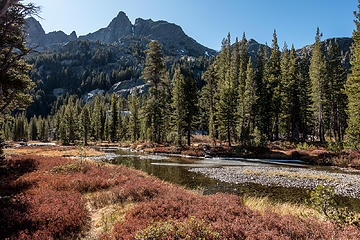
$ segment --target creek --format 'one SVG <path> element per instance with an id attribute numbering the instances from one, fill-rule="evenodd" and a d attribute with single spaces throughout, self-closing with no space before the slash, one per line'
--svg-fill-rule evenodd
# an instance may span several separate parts
<path id="1" fill-rule="evenodd" d="M 116 150 L 116 154 L 106 160 L 113 164 L 118 164 L 143 171 L 164 181 L 179 185 L 189 189 L 198 191 L 205 195 L 219 193 L 219 192 L 235 194 L 242 196 L 244 195 L 252 197 L 266 197 L 275 202 L 283 202 L 304 203 L 309 197 L 309 193 L 307 189 L 296 187 L 287 187 L 271 185 L 266 186 L 262 184 L 249 182 L 238 184 L 227 181 L 222 181 L 208 177 L 202 173 L 192 171 L 192 169 L 198 169 L 235 168 L 239 169 L 246 168 L 270 168 L 282 169 L 286 171 L 293 169 L 302 169 L 305 171 L 314 171 L 326 174 L 348 174 L 344 176 L 353 176 L 360 179 L 360 172 L 348 172 L 344 170 L 327 167 L 322 167 L 312 166 L 298 160 L 292 160 L 286 161 L 282 160 L 264 159 L 226 158 L 194 158 L 187 156 L 159 154 L 148 154 L 140 152 L 135 152 L 128 149 Z M 341 196 L 336 196 L 337 201 L 342 205 L 347 206 L 359 212 L 360 212 L 360 199 Z"/>

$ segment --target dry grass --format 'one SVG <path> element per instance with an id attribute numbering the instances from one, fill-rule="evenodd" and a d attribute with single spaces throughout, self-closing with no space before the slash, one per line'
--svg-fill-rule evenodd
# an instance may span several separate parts
<path id="1" fill-rule="evenodd" d="M 89 217 L 90 219 L 88 229 L 89 229 L 85 234 L 82 239 L 97 239 L 103 234 L 107 233 L 112 232 L 115 224 L 123 222 L 125 217 L 126 213 L 133 209 L 137 205 L 131 202 L 117 203 L 112 202 L 111 191 L 107 192 L 97 192 L 84 195 L 87 202 L 86 206 L 89 212 Z M 105 194 L 110 201 L 101 201 L 100 195 L 104 195 Z"/>
<path id="2" fill-rule="evenodd" d="M 89 229 L 83 238 L 87 240 L 92 239 L 97 239 L 103 234 L 111 233 L 113 231 L 114 225 L 123 222 L 125 218 L 126 213 L 133 209 L 136 205 L 136 203 L 129 201 L 119 202 L 117 193 L 107 190 L 90 193 L 84 194 L 84 198 L 87 202 L 87 208 L 89 212 L 90 218 L 90 223 L 88 227 Z"/>
<path id="3" fill-rule="evenodd" d="M 83 148 L 85 149 L 80 149 L 76 147 L 59 147 L 49 146 L 46 146 L 42 147 L 23 147 L 8 149 L 4 149 L 5 154 L 22 155 L 34 155 L 38 156 L 57 157 L 69 157 L 67 156 L 81 157 L 88 156 L 86 157 L 99 156 L 106 154 L 103 152 L 97 151 L 94 149 L 89 147 Z"/>
<path id="4" fill-rule="evenodd" d="M 299 217 L 310 217 L 315 219 L 322 220 L 326 218 L 315 210 L 303 204 L 298 204 L 286 202 L 276 202 L 272 201 L 267 197 L 256 197 L 244 196 L 243 199 L 245 205 L 251 209 L 262 213 L 269 212 L 276 213 L 282 216 L 291 215 Z"/>
<path id="5" fill-rule="evenodd" d="M 247 169 L 243 171 L 243 173 L 248 174 L 260 175 L 269 176 L 275 176 L 291 178 L 300 179 L 322 180 L 325 181 L 332 182 L 336 181 L 336 179 L 332 177 L 326 175 L 320 174 L 300 173 L 296 172 L 276 171 L 265 172 L 254 170 Z"/>
<path id="6" fill-rule="evenodd" d="M 117 198 L 116 194 L 112 191 L 97 191 L 99 192 L 89 193 L 84 195 L 84 197 L 88 202 L 91 206 L 92 209 L 99 209 L 105 207 L 109 205 L 115 204 L 117 202 Z"/>
<path id="7" fill-rule="evenodd" d="M 205 135 L 193 135 L 191 140 L 194 146 L 203 145 L 203 144 L 212 145 L 214 143 L 213 140 L 209 137 L 211 136 Z"/>

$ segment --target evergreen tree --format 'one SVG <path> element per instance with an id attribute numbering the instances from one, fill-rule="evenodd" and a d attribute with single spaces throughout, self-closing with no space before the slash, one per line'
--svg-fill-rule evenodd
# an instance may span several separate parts
<path id="1" fill-rule="evenodd" d="M 341 64 L 341 57 L 339 53 L 339 48 L 336 39 L 334 42 L 330 42 L 328 53 L 329 57 L 327 70 L 329 82 L 329 88 L 326 93 L 327 95 L 328 117 L 327 121 L 328 125 L 330 140 L 333 136 L 338 143 L 343 140 L 347 123 L 347 116 L 346 111 L 347 101 L 347 97 L 344 91 L 347 74 L 345 67 Z"/>
<path id="2" fill-rule="evenodd" d="M 88 104 L 85 104 L 83 108 L 82 109 L 80 116 L 80 125 L 81 135 L 83 139 L 83 142 L 85 146 L 88 144 L 88 140 L 91 123 L 89 108 Z"/>
<path id="3" fill-rule="evenodd" d="M 176 134 L 176 138 L 175 142 L 180 146 L 182 145 L 182 140 L 184 136 L 184 128 L 185 120 L 184 122 L 185 112 L 185 98 L 184 100 L 185 94 L 185 78 L 181 71 L 179 66 L 175 71 L 175 73 L 173 77 L 172 100 L 172 108 L 173 110 L 172 119 Z"/>
<path id="4" fill-rule="evenodd" d="M 289 70 L 290 62 L 290 52 L 288 49 L 286 42 L 285 41 L 281 56 L 281 60 L 280 64 L 281 68 L 281 83 L 282 87 L 280 92 L 282 101 L 280 107 L 279 121 L 280 133 L 287 139 L 289 139 L 290 131 L 290 116 L 289 112 L 290 104 L 290 91 L 292 90 L 289 85 L 288 87 L 290 80 L 290 68 Z"/>
<path id="5" fill-rule="evenodd" d="M 115 94 L 112 95 L 111 104 L 111 113 L 109 129 L 108 128 L 109 132 L 110 140 L 113 142 L 117 140 L 117 135 L 118 117 L 118 110 L 117 95 Z"/>
<path id="6" fill-rule="evenodd" d="M 48 131 L 46 119 L 44 119 L 41 117 L 39 117 L 37 122 L 38 128 L 37 126 L 38 130 L 38 136 L 39 140 L 44 142 L 48 140 L 48 134 L 47 129 Z"/>
<path id="7" fill-rule="evenodd" d="M 245 119 L 244 121 L 245 107 L 246 103 L 244 102 L 245 100 L 245 95 L 244 97 L 245 92 L 247 76 L 247 68 L 248 60 L 247 45 L 247 41 L 245 35 L 245 33 L 243 33 L 243 37 L 240 44 L 240 59 L 239 76 L 237 92 L 237 103 L 236 103 L 238 106 L 237 110 L 238 118 L 238 134 L 240 137 L 244 136 L 243 131 L 245 127 Z M 243 140 L 245 139 L 240 139 Z"/>
<path id="8" fill-rule="evenodd" d="M 188 70 L 182 70 L 186 73 L 182 75 L 181 69 L 177 68 L 174 75 L 173 82 L 172 104 L 173 110 L 173 119 L 175 128 L 177 135 L 176 141 L 178 145 L 182 145 L 182 139 L 186 133 L 187 139 L 187 144 L 190 145 L 191 136 L 191 132 L 194 126 L 194 119 L 198 109 L 197 106 L 197 90 L 195 81 L 191 74 Z"/>
<path id="9" fill-rule="evenodd" d="M 27 120 L 24 113 L 21 113 L 15 117 L 15 120 L 13 134 L 13 140 L 17 141 L 22 140 L 26 140 L 28 134 L 27 123 L 28 125 Z M 3 133 L 8 136 L 5 138 L 9 138 L 9 134 L 5 132 L 10 130 L 9 121 L 6 121 L 5 128 L 6 126 L 6 131 Z"/>
<path id="10" fill-rule="evenodd" d="M 74 113 L 74 109 L 71 101 L 69 101 L 69 102 L 65 109 L 64 115 L 62 121 L 64 125 L 63 127 L 65 128 L 66 139 L 62 139 L 62 141 L 68 144 L 69 143 L 74 143 L 76 138 L 76 134 L 77 126 L 78 126 L 76 122 L 75 123 Z"/>
<path id="11" fill-rule="evenodd" d="M 313 115 L 312 110 L 311 89 L 312 89 L 311 85 L 311 81 L 309 75 L 309 67 L 308 58 L 306 53 L 304 58 L 299 62 L 298 66 L 299 96 L 299 109 L 300 117 L 299 124 L 300 140 L 305 141 L 307 140 L 309 135 L 313 132 Z"/>
<path id="12" fill-rule="evenodd" d="M 235 133 L 236 123 L 236 111 L 234 111 L 236 108 L 236 89 L 234 83 L 231 78 L 229 70 L 225 78 L 219 87 L 219 101 L 217 102 L 218 116 L 220 128 L 222 135 L 227 141 L 229 146 L 231 146 L 231 142 L 233 137 Z"/>
<path id="13" fill-rule="evenodd" d="M 246 73 L 247 71 L 247 76 L 245 85 L 245 89 L 243 97 L 244 106 L 243 117 L 243 128 L 241 132 L 242 134 L 241 138 L 243 142 L 244 145 L 248 145 L 250 140 L 251 140 L 251 136 L 253 136 L 255 129 L 255 109 L 258 97 L 257 96 L 256 89 L 257 91 L 256 84 L 256 72 L 253 67 L 251 58 L 250 56 L 248 63 Z"/>
<path id="14" fill-rule="evenodd" d="M 242 44 L 241 46 L 239 42 L 237 37 L 233 47 L 231 65 L 231 77 L 233 80 L 236 87 L 238 84 L 240 71 L 240 67 L 243 65 L 240 66 L 240 45 L 242 48 L 242 54 L 244 54 Z M 244 40 L 246 43 L 246 38 L 245 41 L 243 38 L 242 43 L 243 44 Z M 247 54 L 247 51 L 244 53 Z M 246 49 L 246 45 L 245 47 L 245 51 Z M 245 36 L 244 37 L 245 39 Z"/>
<path id="15" fill-rule="evenodd" d="M 38 139 L 38 135 L 37 120 L 36 116 L 35 116 L 30 119 L 29 128 L 29 133 L 28 135 L 30 140 L 36 140 Z"/>
<path id="16" fill-rule="evenodd" d="M 171 117 L 172 111 L 171 107 L 172 95 L 171 82 L 170 75 L 169 71 L 164 74 L 163 85 L 162 97 L 163 105 L 163 127 L 161 139 L 167 139 L 168 136 L 171 131 Z"/>
<path id="17" fill-rule="evenodd" d="M 298 77 L 299 77 L 298 70 L 299 72 L 298 66 L 297 59 L 294 46 L 292 46 L 291 51 L 283 51 L 281 66 L 282 80 L 281 78 L 282 92 L 282 101 L 281 116 L 280 116 L 283 133 L 286 139 L 293 141 L 298 141 L 300 136 L 300 113 L 299 109 L 300 105 L 300 89 Z"/>
<path id="18" fill-rule="evenodd" d="M 318 27 L 314 44 L 309 73 L 312 85 L 312 93 L 313 111 L 315 115 L 316 125 L 316 133 L 319 138 L 320 142 L 325 142 L 324 108 L 325 103 L 326 105 L 325 92 L 327 89 L 327 70 L 323 47 L 320 41 L 321 35 Z"/>
<path id="19" fill-rule="evenodd" d="M 348 113 L 349 117 L 348 122 L 348 127 L 346 130 L 346 143 L 348 147 L 356 151 L 360 152 L 360 89 L 360 12 L 360 0 L 358 6 L 359 11 L 355 13 L 355 20 L 356 28 L 353 32 L 353 37 L 354 42 L 351 48 L 351 72 L 346 83 L 346 94 L 348 98 Z"/>
<path id="20" fill-rule="evenodd" d="M 218 139 L 218 126 L 216 105 L 217 99 L 217 82 L 216 69 L 215 64 L 211 64 L 213 65 L 210 65 L 206 72 L 204 73 L 203 78 L 206 82 L 206 86 L 203 87 L 202 92 L 202 97 L 206 103 L 205 110 L 208 114 L 209 116 L 209 120 L 208 124 L 209 134 L 210 138 L 214 141 L 214 145 L 216 145 L 216 139 Z"/>
<path id="21" fill-rule="evenodd" d="M 166 90 L 164 82 L 165 65 L 161 51 L 161 45 L 156 41 L 151 41 L 147 46 L 149 49 L 145 51 L 146 53 L 146 60 L 145 67 L 143 71 L 143 78 L 147 81 L 153 84 L 149 91 L 150 95 L 146 107 L 145 114 L 147 125 L 150 129 L 150 140 L 154 142 L 159 143 L 162 141 L 164 121 L 165 110 Z"/>
<path id="22" fill-rule="evenodd" d="M 17 109 L 23 109 L 32 102 L 29 92 L 35 86 L 28 75 L 31 66 L 26 63 L 24 57 L 30 53 L 31 49 L 27 48 L 26 43 L 26 36 L 24 30 L 26 22 L 26 18 L 37 11 L 37 8 L 32 4 L 23 4 L 22 1 L 1 1 L 0 12 L 1 10 L 0 23 L 0 103 L 0 115 L 4 120 L 4 114 L 8 113 Z"/>
<path id="23" fill-rule="evenodd" d="M 247 44 L 247 40 L 245 34 L 246 33 L 243 33 L 243 37 L 240 43 L 240 58 L 239 77 L 238 83 L 239 87 L 239 98 L 242 99 L 243 94 L 244 94 L 247 76 L 246 70 L 247 70 L 249 55 L 248 57 Z"/>
<path id="24" fill-rule="evenodd" d="M 61 128 L 61 124 L 65 109 L 65 107 L 63 104 L 55 114 L 55 124 L 54 122 L 55 128 L 55 138 L 56 140 L 60 140 L 61 138 L 61 133 L 60 133 L 62 129 Z"/>
<path id="25" fill-rule="evenodd" d="M 129 95 L 129 109 L 131 113 L 129 125 L 131 140 L 134 142 L 138 141 L 138 140 L 140 136 L 140 122 L 139 109 L 140 107 L 139 102 L 136 91 L 135 89 L 130 97 Z"/>
<path id="26" fill-rule="evenodd" d="M 187 145 L 190 146 L 191 142 L 191 133 L 194 129 L 195 118 L 198 112 L 198 97 L 196 83 L 192 75 L 189 70 L 186 70 L 185 77 L 184 88 L 185 96 L 184 94 L 185 114 L 184 118 L 185 124 L 185 131 L 187 139 Z"/>
<path id="27" fill-rule="evenodd" d="M 124 118 L 120 112 L 120 114 L 118 120 L 118 140 L 121 141 L 126 139 L 126 128 L 125 124 L 123 120 Z"/>
<path id="28" fill-rule="evenodd" d="M 11 127 L 10 121 L 5 121 L 4 125 L 3 123 L 3 127 L 2 131 L 4 135 L 4 139 L 7 140 L 15 140 L 14 132 Z M 25 132 L 26 134 L 24 138 L 22 139 L 27 139 L 27 132 Z"/>
<path id="29" fill-rule="evenodd" d="M 281 83 L 280 85 L 281 79 L 281 57 L 278 44 L 276 30 L 274 30 L 272 43 L 272 47 L 269 65 L 268 74 L 268 82 L 270 86 L 269 90 L 270 90 L 271 99 L 270 103 L 271 115 L 271 121 L 272 119 L 271 125 L 272 131 L 271 137 L 276 140 L 279 139 L 279 118 L 281 102 Z"/>
<path id="30" fill-rule="evenodd" d="M 107 141 L 111 140 L 110 131 L 111 133 L 111 116 L 108 115 L 110 114 L 106 114 L 104 128 L 104 132 L 103 134 L 104 138 L 103 140 Z"/>
<path id="31" fill-rule="evenodd" d="M 68 137 L 69 137 L 67 133 L 66 126 L 66 122 L 63 120 L 61 120 L 59 126 L 58 134 L 59 136 L 59 140 L 61 141 L 62 145 L 68 145 L 70 142 Z"/>
<path id="32" fill-rule="evenodd" d="M 258 95 L 256 106 L 256 125 L 259 132 L 261 136 L 259 142 L 264 143 L 270 136 L 270 112 L 269 103 L 271 99 L 269 88 L 268 78 L 269 64 L 267 52 L 267 48 L 260 48 L 257 54 L 256 65 L 256 75 L 257 97 Z"/>
<path id="33" fill-rule="evenodd" d="M 104 136 L 104 129 L 105 117 L 106 117 L 104 113 L 103 103 L 98 95 L 95 97 L 92 117 L 93 121 L 92 120 L 94 131 L 94 136 L 95 140 L 103 140 Z"/>

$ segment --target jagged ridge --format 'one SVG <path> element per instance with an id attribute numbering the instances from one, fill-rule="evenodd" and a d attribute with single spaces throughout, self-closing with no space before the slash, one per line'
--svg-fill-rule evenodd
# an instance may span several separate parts
<path id="1" fill-rule="evenodd" d="M 77 38 L 75 31 L 71 35 L 67 35 L 61 31 L 45 34 L 45 33 L 40 23 L 32 17 L 27 19 L 28 33 L 28 42 L 33 45 L 38 46 L 38 50 L 55 50 L 70 41 L 77 40 L 83 40 L 98 41 L 109 44 L 116 43 L 120 43 L 123 41 L 127 41 L 132 38 L 135 41 L 139 41 L 139 39 L 144 39 L 147 41 L 156 40 L 160 42 L 167 53 L 174 56 L 181 56 L 186 55 L 196 57 L 207 55 L 216 55 L 216 51 L 203 46 L 190 37 L 185 34 L 180 26 L 164 21 L 152 21 L 151 19 L 145 20 L 140 18 L 136 19 L 134 26 L 122 10 L 110 23 L 107 27 L 99 29 L 98 31 Z"/>

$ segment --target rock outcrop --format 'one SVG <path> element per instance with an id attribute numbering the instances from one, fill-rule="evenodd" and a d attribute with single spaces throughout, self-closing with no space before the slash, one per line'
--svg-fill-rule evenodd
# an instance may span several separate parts
<path id="1" fill-rule="evenodd" d="M 332 43 L 336 40 L 339 46 L 339 50 L 342 62 L 342 63 L 345 67 L 350 68 L 350 49 L 353 42 L 352 38 L 342 37 L 344 38 L 333 38 L 327 39 L 323 41 L 325 51 L 327 52 L 328 46 L 329 48 L 330 43 Z M 296 54 L 301 58 L 307 57 L 310 61 L 312 54 L 313 45 L 308 45 L 298 50 L 297 49 Z"/>
<path id="2" fill-rule="evenodd" d="M 28 43 L 31 45 L 36 46 L 38 51 L 47 50 L 56 50 L 60 47 L 71 41 L 78 40 L 98 41 L 102 43 L 109 44 L 117 43 L 121 45 L 125 41 L 127 45 L 130 40 L 135 43 L 139 41 L 148 42 L 155 40 L 159 41 L 162 45 L 165 54 L 171 56 L 182 56 L 186 55 L 196 57 L 207 55 L 216 56 L 216 51 L 205 47 L 197 42 L 193 39 L 185 34 L 181 27 L 175 24 L 164 21 L 159 21 L 145 20 L 140 18 L 136 19 L 134 26 L 125 13 L 121 11 L 110 23 L 107 27 L 99 29 L 98 31 L 83 36 L 77 37 L 75 32 L 68 35 L 61 31 L 53 32 L 46 34 L 41 25 L 37 20 L 32 17 L 28 18 L 27 21 Z"/>
<path id="3" fill-rule="evenodd" d="M 93 33 L 88 34 L 84 36 L 80 36 L 79 38 L 80 40 L 84 40 L 99 41 L 105 43 L 112 43 L 117 41 L 121 38 L 130 35 L 132 35 L 132 31 L 133 27 L 132 24 L 129 19 L 124 12 L 121 11 L 110 23 L 107 27 L 101 29 Z"/>
<path id="4" fill-rule="evenodd" d="M 134 92 L 132 91 L 136 91 L 137 94 L 142 94 L 147 92 L 151 85 L 152 84 L 147 83 L 142 79 L 129 79 L 131 80 L 127 80 L 120 82 L 119 82 L 113 85 L 108 92 L 110 94 L 116 93 L 117 95 L 121 95 L 125 97 L 126 97 Z"/>
<path id="5" fill-rule="evenodd" d="M 26 28 L 27 40 L 29 45 L 39 51 L 50 50 L 55 50 L 69 42 L 77 39 L 77 36 L 74 30 L 70 35 L 68 35 L 61 31 L 57 31 L 51 32 L 46 34 L 40 23 L 34 18 L 30 17 L 31 18 L 27 18 Z"/>
<path id="6" fill-rule="evenodd" d="M 181 27 L 175 24 L 164 21 L 158 21 L 146 20 L 139 18 L 135 20 L 134 31 L 134 35 L 139 37 L 143 37 L 152 40 L 157 40 L 162 44 L 164 49 L 174 53 L 174 55 L 187 55 L 192 56 L 211 55 L 216 56 L 216 51 L 205 47 L 198 43 L 193 39 L 186 35 L 183 31 Z"/>

